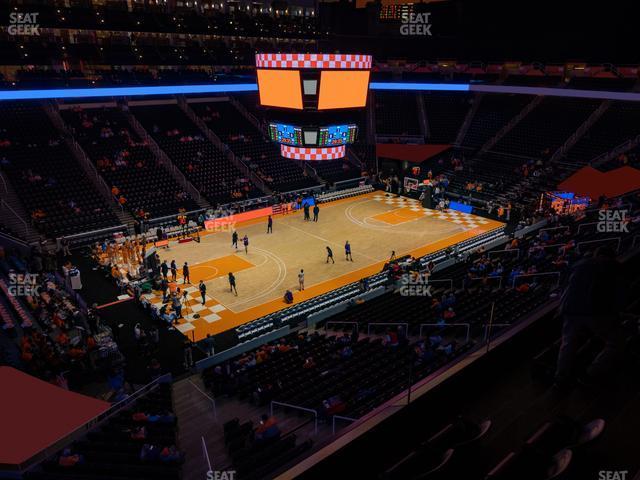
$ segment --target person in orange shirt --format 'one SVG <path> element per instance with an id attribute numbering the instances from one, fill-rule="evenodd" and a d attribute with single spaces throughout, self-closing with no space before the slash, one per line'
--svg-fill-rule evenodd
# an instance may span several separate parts
<path id="1" fill-rule="evenodd" d="M 124 196 L 120 196 L 118 200 L 119 204 L 121 205 L 125 205 L 127 201 L 125 197 Z"/>
<path id="2" fill-rule="evenodd" d="M 73 454 L 70 448 L 66 448 L 60 455 L 58 462 L 59 466 L 64 467 L 72 467 L 76 465 L 83 462 L 83 457 L 79 454 Z"/>
<path id="3" fill-rule="evenodd" d="M 115 197 L 117 197 L 118 196 L 120 192 L 118 187 L 114 185 L 111 190 L 112 195 Z"/>
<path id="4" fill-rule="evenodd" d="M 61 332 L 58 336 L 56 340 L 58 344 L 62 345 L 66 345 L 69 343 L 69 339 L 67 335 L 63 332 Z"/>

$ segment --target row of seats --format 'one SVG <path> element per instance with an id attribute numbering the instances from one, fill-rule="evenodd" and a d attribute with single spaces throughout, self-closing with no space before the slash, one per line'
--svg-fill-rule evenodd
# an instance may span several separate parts
<path id="1" fill-rule="evenodd" d="M 555 152 L 578 128 L 602 102 L 596 100 L 554 97 L 546 97 L 497 143 L 492 150 L 537 158 L 547 158 Z M 554 121 L 562 117 L 562 122 Z"/>
<path id="2" fill-rule="evenodd" d="M 185 457 L 176 449 L 177 435 L 176 419 L 172 412 L 171 385 L 160 383 L 157 388 L 146 394 L 108 420 L 97 429 L 89 432 L 84 439 L 74 443 L 40 465 L 40 467 L 26 474 L 25 479 L 37 480 L 93 479 L 97 480 L 116 479 L 127 480 L 156 478 L 164 480 L 177 480 L 181 478 L 181 466 Z"/>
<path id="3" fill-rule="evenodd" d="M 429 130 L 429 143 L 444 144 L 453 144 L 471 106 L 473 101 L 473 96 L 467 93 L 451 92 L 424 92 L 423 97 Z"/>
<path id="4" fill-rule="evenodd" d="M 258 195 L 254 187 L 245 179 L 243 174 L 227 158 L 226 154 L 213 145 L 176 104 L 138 107 L 132 109 L 135 115 L 164 151 L 191 182 L 212 204 L 222 204 L 248 197 Z"/>
<path id="5" fill-rule="evenodd" d="M 251 170 L 264 180 L 271 189 L 284 192 L 306 188 L 316 185 L 317 181 L 306 174 L 303 165 L 299 162 L 283 158 L 280 152 L 280 148 L 268 139 L 257 129 L 229 102 L 193 103 L 193 109 L 199 117 L 203 119 L 210 129 L 219 136 L 244 163 L 248 165 Z"/>
<path id="6" fill-rule="evenodd" d="M 598 156 L 612 149 L 626 140 L 640 135 L 640 107 L 634 102 L 613 102 L 610 106 L 602 115 L 585 133 L 580 139 L 567 153 L 567 159 L 574 163 L 587 164 Z"/>
<path id="7" fill-rule="evenodd" d="M 85 109 L 76 108 L 63 110 L 61 114 L 64 120 L 72 127 L 74 134 L 89 157 L 110 186 L 117 189 L 116 199 L 128 210 L 137 216 L 142 210 L 152 218 L 176 214 L 181 207 L 189 211 L 199 207 L 168 172 L 158 167 L 153 154 L 132 129 L 124 113 L 117 108 Z"/>
<path id="8" fill-rule="evenodd" d="M 417 100 L 415 94 L 403 92 L 377 92 L 375 96 L 375 108 L 376 132 L 380 135 L 421 135 Z"/>
<path id="9" fill-rule="evenodd" d="M 90 182 L 42 108 L 36 103 L 21 103 L 3 102 L 0 106 L 0 168 L 8 177 L 32 222 L 42 233 L 49 237 L 56 237 L 118 225 L 119 221 L 107 203 Z"/>
<path id="10" fill-rule="evenodd" d="M 313 443 L 309 440 L 298 444 L 296 434 L 290 434 L 282 437 L 279 431 L 274 435 L 268 438 L 256 438 L 254 425 L 252 421 L 248 421 L 241 424 L 237 417 L 223 424 L 224 441 L 232 460 L 231 469 L 235 470 L 240 479 L 260 479 L 297 457 L 303 452 L 311 447 Z"/>

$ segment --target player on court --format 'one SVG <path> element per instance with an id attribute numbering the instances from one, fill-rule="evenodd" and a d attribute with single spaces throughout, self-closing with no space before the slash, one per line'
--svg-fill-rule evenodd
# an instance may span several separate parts
<path id="1" fill-rule="evenodd" d="M 246 255 L 247 253 L 248 255 L 248 251 L 249 241 L 248 236 L 245 234 L 243 238 L 243 243 Z"/>
<path id="2" fill-rule="evenodd" d="M 305 289 L 304 284 L 304 275 L 305 277 L 304 271 L 305 270 L 301 269 L 299 275 L 298 273 L 299 286 L 299 290 L 302 291 Z"/>
<path id="3" fill-rule="evenodd" d="M 332 263 L 335 263 L 332 250 L 329 246 L 326 246 L 327 256 L 326 263 L 329 263 L 329 259 L 330 261 L 331 259 Z"/>
<path id="4" fill-rule="evenodd" d="M 236 281 L 235 277 L 232 272 L 228 272 L 228 280 L 230 288 L 230 292 L 234 292 L 235 296 L 238 296 L 236 285 Z"/>
<path id="5" fill-rule="evenodd" d="M 349 261 L 353 262 L 351 251 L 351 246 L 348 240 L 347 240 L 344 247 L 345 249 L 345 258 L 348 262 Z"/>
<path id="6" fill-rule="evenodd" d="M 272 233 L 273 233 L 273 220 L 271 215 L 268 216 L 267 229 L 267 234 Z"/>
<path id="7" fill-rule="evenodd" d="M 237 231 L 234 230 L 232 234 L 232 247 L 235 247 L 236 251 L 238 248 L 238 235 Z"/>

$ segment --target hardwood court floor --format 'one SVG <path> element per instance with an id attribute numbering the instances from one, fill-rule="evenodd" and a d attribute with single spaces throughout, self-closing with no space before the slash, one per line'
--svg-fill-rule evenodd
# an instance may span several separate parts
<path id="1" fill-rule="evenodd" d="M 199 319 L 188 318 L 179 329 L 196 340 L 204 338 L 207 333 L 216 334 L 286 307 L 281 298 L 287 288 L 294 292 L 294 302 L 303 301 L 369 275 L 379 272 L 393 250 L 400 256 L 406 254 L 418 256 L 441 249 L 500 226 L 499 222 L 456 212 L 442 213 L 424 209 L 414 200 L 387 196 L 380 191 L 365 195 L 320 205 L 319 222 L 305 222 L 301 213 L 274 217 L 273 234 L 266 234 L 266 219 L 252 220 L 235 226 L 241 240 L 245 233 L 249 238 L 249 246 L 247 254 L 239 241 L 239 251 L 231 247 L 231 231 L 207 232 L 202 236 L 201 243 L 171 244 L 171 249 L 158 252 L 162 259 L 175 259 L 179 267 L 186 261 L 190 264 L 192 288 L 187 289 L 197 305 L 194 310 L 203 310 Z M 197 284 L 201 278 L 206 282 L 208 296 L 206 305 L 199 306 Z M 233 272 L 237 281 L 238 297 L 229 292 L 227 277 L 229 271 Z M 345 261 L 344 244 L 347 239 L 352 245 L 353 262 Z M 304 268 L 306 289 L 302 292 L 298 292 L 298 272 Z M 335 264 L 326 262 L 326 245 L 333 249 Z"/>

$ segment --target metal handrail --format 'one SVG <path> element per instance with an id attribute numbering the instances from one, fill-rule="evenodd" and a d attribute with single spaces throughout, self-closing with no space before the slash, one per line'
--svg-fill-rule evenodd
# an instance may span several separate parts
<path id="1" fill-rule="evenodd" d="M 207 473 L 213 471 L 212 468 L 209 456 L 208 451 L 204 437 L 205 436 L 201 436 L 201 443 L 204 455 L 207 465 L 208 468 Z"/>
<path id="2" fill-rule="evenodd" d="M 586 226 L 597 225 L 601 222 L 589 222 L 587 223 L 582 223 L 578 225 L 577 232 L 575 233 L 580 234 L 581 228 Z"/>
<path id="3" fill-rule="evenodd" d="M 9 194 L 8 193 L 8 187 L 6 181 L 2 172 L 0 172 L 0 179 L 2 182 L 3 190 L 5 195 Z"/>
<path id="4" fill-rule="evenodd" d="M 485 342 L 489 338 L 489 334 L 490 330 L 494 327 L 510 327 L 514 325 L 511 323 L 488 323 L 483 325 L 484 333 L 483 338 Z"/>
<path id="5" fill-rule="evenodd" d="M 0 204 L 3 208 L 7 208 L 24 226 L 25 236 L 28 236 L 28 225 L 26 221 L 22 218 L 20 216 L 4 199 L 0 199 Z"/>
<path id="6" fill-rule="evenodd" d="M 453 290 L 453 279 L 430 279 L 430 277 L 427 281 L 427 284 L 430 284 L 438 282 L 445 282 L 449 283 L 449 290 Z"/>
<path id="7" fill-rule="evenodd" d="M 291 408 L 311 413 L 315 416 L 314 432 L 317 436 L 318 430 L 318 413 L 316 410 L 312 409 L 291 404 L 280 402 L 275 401 L 271 401 L 270 408 L 270 415 L 273 417 L 274 405 L 279 405 L 284 407 Z"/>
<path id="8" fill-rule="evenodd" d="M 491 256 L 491 254 L 509 252 L 516 252 L 517 254 L 516 259 L 519 259 L 520 255 L 520 250 L 517 248 L 513 248 L 515 249 L 511 249 L 493 250 L 488 252 L 488 255 Z"/>
<path id="9" fill-rule="evenodd" d="M 536 276 L 551 275 L 555 275 L 557 276 L 557 280 L 556 287 L 558 287 L 560 283 L 560 279 L 561 275 L 560 272 L 541 272 L 539 273 L 526 274 L 516 275 L 514 276 L 512 282 L 512 287 L 515 287 L 515 282 L 517 278 L 526 277 Z"/>
<path id="10" fill-rule="evenodd" d="M 336 419 L 344 420 L 352 422 L 359 420 L 349 417 L 337 415 L 332 416 L 332 435 L 335 435 L 336 428 Z"/>
<path id="11" fill-rule="evenodd" d="M 385 322 L 374 322 L 368 324 L 367 333 L 369 336 L 371 333 L 371 326 L 374 325 L 389 325 L 387 326 L 397 325 L 395 326 L 401 325 L 405 326 L 406 330 L 405 333 L 407 332 L 409 327 L 409 323 L 403 322 L 393 322 L 389 323 Z"/>
<path id="12" fill-rule="evenodd" d="M 555 227 L 551 227 L 540 229 L 538 232 L 538 237 L 540 233 L 544 231 L 550 231 L 560 229 L 570 230 L 570 227 L 568 226 L 559 226 Z"/>
<path id="13" fill-rule="evenodd" d="M 218 421 L 217 408 L 216 400 L 214 399 L 216 398 L 209 395 L 201 389 L 191 380 L 189 380 L 189 383 L 200 393 L 210 401 L 213 407 L 214 416 L 214 420 L 217 424 Z"/>
<path id="14" fill-rule="evenodd" d="M 356 329 L 356 331 L 359 331 L 359 326 L 358 322 L 354 321 L 329 321 L 324 324 L 324 329 L 325 333 L 327 332 L 329 323 L 330 324 L 334 324 L 339 325 L 350 324 L 355 325 Z"/>
<path id="15" fill-rule="evenodd" d="M 491 276 L 475 277 L 468 279 L 469 281 L 488 280 L 498 279 L 499 280 L 498 284 L 498 288 L 502 288 L 502 284 L 503 276 L 501 275 L 499 276 Z M 464 285 L 464 278 L 461 286 L 462 288 Z"/>
<path id="16" fill-rule="evenodd" d="M 368 177 L 361 177 L 363 176 L 355 178 L 344 180 L 334 182 L 334 187 L 336 188 L 340 185 L 347 183 L 352 183 L 357 181 L 359 182 L 364 180 L 365 182 L 367 178 Z"/>
<path id="17" fill-rule="evenodd" d="M 576 251 L 578 253 L 580 253 L 580 246 L 583 245 L 595 243 L 604 242 L 615 240 L 617 241 L 616 253 L 617 252 L 619 252 L 621 247 L 621 241 L 622 241 L 621 237 L 610 237 L 612 238 L 601 239 L 586 241 L 581 242 L 577 244 Z"/>
<path id="18" fill-rule="evenodd" d="M 160 222 L 165 220 L 174 219 L 177 217 L 178 213 L 175 214 L 159 217 L 152 218 L 146 221 L 147 224 L 155 223 Z M 198 208 L 200 209 L 192 210 L 181 214 L 186 216 L 193 215 L 198 213 L 205 212 L 209 209 L 206 208 Z"/>
<path id="19" fill-rule="evenodd" d="M 88 237 L 91 237 L 101 233 L 115 232 L 118 231 L 127 230 L 127 225 L 119 225 L 117 226 L 113 226 L 81 233 L 68 235 L 63 236 L 68 240 L 72 239 Z M 59 239 L 64 237 L 58 237 Z"/>
<path id="20" fill-rule="evenodd" d="M 441 324 L 437 323 L 421 323 L 419 331 L 419 337 L 422 338 L 423 336 L 423 327 L 431 326 L 444 328 L 452 326 L 462 326 L 466 327 L 466 343 L 468 343 L 470 339 L 470 335 L 471 323 L 445 323 Z"/>

